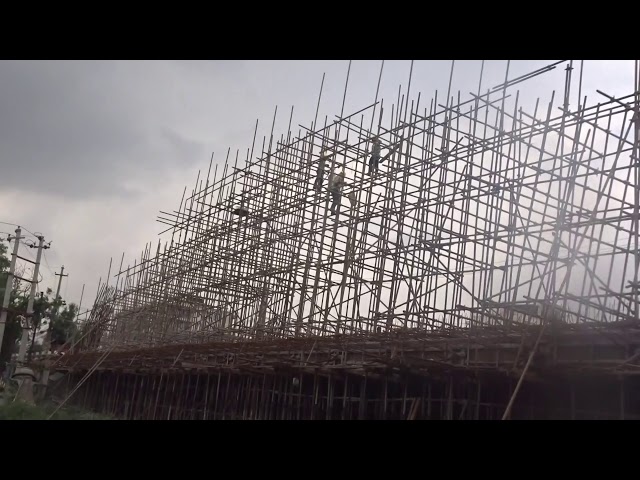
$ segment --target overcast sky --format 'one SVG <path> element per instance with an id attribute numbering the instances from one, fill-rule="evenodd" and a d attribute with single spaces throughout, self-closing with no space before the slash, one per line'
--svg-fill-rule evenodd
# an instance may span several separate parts
<path id="1" fill-rule="evenodd" d="M 256 119 L 259 123 L 257 146 L 270 131 L 275 105 L 279 106 L 275 134 L 285 133 L 293 104 L 293 134 L 298 132 L 298 123 L 309 127 L 314 116 L 323 73 L 326 73 L 319 119 L 340 114 L 349 61 L 0 61 L 0 222 L 18 223 L 33 232 L 41 232 L 52 244 L 43 263 L 41 289 L 56 285 L 52 274 L 64 264 L 67 277 L 61 291 L 67 300 L 78 302 L 83 283 L 87 283 L 84 304 L 92 302 L 99 276 L 105 277 L 111 256 L 117 265 L 124 250 L 126 264 L 133 261 L 148 241 L 156 242 L 163 226 L 155 221 L 159 210 L 177 210 L 185 184 L 191 188 L 199 169 L 206 171 L 212 151 L 215 161 L 223 163 L 228 148 L 240 150 L 242 159 L 252 140 Z M 604 100 L 595 91 L 596 87 L 615 97 L 633 92 L 633 61 L 584 61 L 582 95 L 589 95 L 589 104 Z M 345 115 L 373 103 L 381 61 L 354 61 L 351 67 L 345 105 Z M 412 95 L 422 92 L 421 105 L 427 106 L 437 89 L 440 99 L 447 93 L 452 61 L 415 61 L 411 86 Z M 560 68 L 522 84 L 525 103 L 532 105 L 537 96 L 547 102 L 553 89 L 561 97 L 565 72 Z M 411 61 L 386 61 L 381 80 L 381 95 L 389 104 L 396 101 L 400 83 L 405 94 Z M 455 61 L 451 95 L 460 90 L 463 101 L 477 91 L 481 61 Z M 482 91 L 504 82 L 507 61 L 486 61 L 484 69 Z M 511 61 L 509 79 L 554 62 L 550 61 Z M 16 228 L 0 223 L 0 238 Z M 574 75 L 576 87 L 581 63 L 576 60 Z M 574 91 L 572 103 L 575 109 L 578 91 Z"/>

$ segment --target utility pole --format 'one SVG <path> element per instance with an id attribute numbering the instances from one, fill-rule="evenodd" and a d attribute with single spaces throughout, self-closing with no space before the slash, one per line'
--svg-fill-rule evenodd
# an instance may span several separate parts
<path id="1" fill-rule="evenodd" d="M 63 277 L 68 277 L 68 274 L 64 275 L 64 266 L 62 266 L 59 274 L 55 272 L 55 276 L 60 276 L 55 297 L 56 305 L 49 323 L 44 344 L 44 350 L 45 354 L 48 354 L 50 346 L 50 336 L 53 322 L 57 317 L 58 311 L 61 304 L 57 303 L 60 298 L 60 293 L 61 285 Z"/>
<path id="2" fill-rule="evenodd" d="M 60 277 L 59 280 L 58 287 L 57 285 L 56 297 L 54 298 L 58 299 L 60 297 L 60 293 L 62 278 L 68 276 L 68 274 L 65 275 L 64 272 L 64 264 L 61 268 L 61 272 L 60 274 L 56 273 L 55 275 Z M 56 308 L 56 313 L 57 311 L 57 306 Z"/>
<path id="3" fill-rule="evenodd" d="M 24 365 L 25 356 L 27 349 L 28 339 L 29 341 L 30 326 L 33 326 L 33 305 L 38 281 L 39 267 L 43 249 L 50 247 L 44 245 L 44 236 L 38 236 L 39 244 L 32 278 L 30 294 L 28 302 L 26 318 L 24 322 L 22 334 L 16 366 L 13 378 L 19 381 L 19 386 L 15 397 L 29 404 L 34 404 L 33 393 L 33 383 L 36 379 L 34 372 L 29 368 Z M 34 244 L 29 246 L 34 249 Z"/>
<path id="4" fill-rule="evenodd" d="M 12 238 L 15 242 L 6 283 L 2 308 L 0 312 L 0 351 L 2 346 L 7 316 L 7 309 L 9 305 L 11 293 L 13 285 L 16 262 L 18 255 L 19 244 L 22 237 L 20 236 L 21 232 L 20 226 L 15 231 L 16 236 Z M 8 241 L 11 241 L 11 236 L 9 236 Z"/>
<path id="5" fill-rule="evenodd" d="M 44 236 L 38 236 L 39 241 L 37 254 L 31 284 L 30 296 L 29 297 L 26 316 L 27 318 L 26 324 L 23 328 L 18 357 L 18 365 L 23 365 L 27 349 L 27 345 L 29 337 L 29 326 L 33 321 L 33 307 L 38 280 L 39 269 L 43 248 L 49 248 L 44 246 Z"/>
<path id="6" fill-rule="evenodd" d="M 64 273 L 64 266 L 62 266 L 59 274 L 55 272 L 55 276 L 59 276 L 59 280 L 55 297 L 56 305 L 51 317 L 49 323 L 43 344 L 43 351 L 46 356 L 49 356 L 51 345 L 51 334 L 53 321 L 57 318 L 59 306 L 58 301 L 60 298 L 60 290 L 63 277 L 67 277 L 69 275 Z M 48 380 L 50 371 L 49 368 L 49 359 L 45 358 L 45 367 L 42 373 L 41 384 L 46 387 Z M 43 396 L 44 394 L 44 388 L 43 390 Z"/>

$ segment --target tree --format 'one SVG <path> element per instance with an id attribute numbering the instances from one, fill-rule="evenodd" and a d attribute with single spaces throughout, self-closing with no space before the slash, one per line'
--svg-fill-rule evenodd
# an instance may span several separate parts
<path id="1" fill-rule="evenodd" d="M 35 338 L 41 327 L 43 320 L 52 316 L 54 307 L 55 309 L 58 302 L 59 304 L 59 299 L 52 300 L 49 296 L 53 293 L 51 288 L 47 288 L 46 292 L 40 292 L 40 295 L 35 297 L 33 304 L 33 314 L 31 318 L 31 341 L 27 359 L 30 360 L 33 352 L 33 348 L 35 344 Z"/>
<path id="2" fill-rule="evenodd" d="M 52 289 L 47 288 L 46 292 L 41 292 L 39 296 L 34 300 L 31 326 L 32 330 L 31 335 L 31 344 L 28 359 L 30 360 L 32 352 L 34 352 L 35 340 L 37 334 L 45 324 L 44 319 L 48 320 L 47 327 L 50 331 L 51 335 L 51 345 L 62 345 L 70 339 L 75 332 L 76 329 L 74 321 L 75 317 L 78 312 L 78 307 L 72 303 L 68 307 L 61 297 L 55 298 L 51 298 Z M 61 313 L 59 310 L 61 306 L 65 306 Z"/>
<path id="3" fill-rule="evenodd" d="M 16 341 L 19 337 L 22 329 L 17 318 L 21 310 L 20 305 L 25 297 L 26 289 L 22 289 L 20 280 L 15 278 L 12 286 L 3 339 L 0 348 L 0 372 L 3 372 L 5 368 L 16 348 Z M 4 299 L 10 261 L 7 257 L 8 248 L 4 243 L 0 242 L 0 299 Z M 24 304 L 26 311 L 26 302 Z"/>
<path id="4" fill-rule="evenodd" d="M 62 312 L 61 312 L 53 317 L 51 327 L 51 345 L 62 345 L 70 340 L 75 334 L 77 330 L 77 326 L 74 320 L 78 313 L 78 306 L 72 302 L 70 305 L 66 306 Z"/>
<path id="5" fill-rule="evenodd" d="M 4 295 L 5 291 L 6 283 L 10 266 L 10 260 L 7 256 L 8 247 L 0 239 L 0 301 L 4 300 Z"/>
<path id="6" fill-rule="evenodd" d="M 6 256 L 8 248 L 4 243 L 0 242 L 0 270 L 4 275 L 5 282 L 3 282 L 1 289 L 4 290 L 4 285 L 6 282 L 6 276 L 10 266 L 10 260 Z"/>
<path id="7" fill-rule="evenodd" d="M 73 304 L 66 306 L 64 301 L 60 298 L 51 298 L 52 290 L 48 287 L 45 292 L 40 292 L 34 300 L 31 324 L 29 358 L 34 350 L 36 336 L 46 318 L 51 322 L 51 345 L 63 344 L 72 337 L 76 328 L 74 321 L 78 311 L 77 305 Z M 0 349 L 0 372 L 4 371 L 13 354 L 17 349 L 16 343 L 20 338 L 23 331 L 17 316 L 26 314 L 28 303 L 30 285 L 23 285 L 23 282 L 16 278 L 13 282 L 4 337 Z M 7 257 L 8 247 L 0 241 L 0 299 L 3 299 L 10 261 Z M 16 274 L 24 278 L 24 272 L 17 269 Z M 59 310 L 61 306 L 65 307 L 60 313 Z"/>

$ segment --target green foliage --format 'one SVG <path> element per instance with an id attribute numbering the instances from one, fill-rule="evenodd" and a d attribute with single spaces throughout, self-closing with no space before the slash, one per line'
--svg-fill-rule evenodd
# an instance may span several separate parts
<path id="1" fill-rule="evenodd" d="M 10 265 L 10 260 L 7 256 L 8 247 L 0 240 L 0 303 L 4 298 L 5 288 L 9 269 Z"/>
<path id="2" fill-rule="evenodd" d="M 16 318 L 17 314 L 13 312 L 8 312 L 2 344 L 0 347 L 0 371 L 3 371 L 6 364 L 10 359 L 12 353 L 16 352 L 16 341 L 19 337 L 21 333 L 21 328 Z M 0 301 L 4 300 L 5 289 L 7 280 L 10 261 L 7 255 L 8 248 L 4 243 L 0 242 Z M 18 288 L 13 288 L 11 293 L 9 307 L 13 309 L 18 309 L 22 303 L 22 295 Z M 26 310 L 26 303 L 24 303 L 25 308 Z"/>
<path id="3" fill-rule="evenodd" d="M 78 311 L 78 306 L 72 303 L 66 307 L 52 319 L 51 330 L 51 340 L 52 344 L 62 345 L 73 337 L 77 330 L 77 326 L 74 321 Z"/>
<path id="4" fill-rule="evenodd" d="M 10 260 L 7 256 L 8 247 L 2 242 L 0 242 L 0 272 L 5 272 L 9 270 L 10 264 Z M 5 283 L 6 281 L 6 275 L 5 277 Z M 4 283 L 3 286 L 4 288 Z"/>
<path id="5" fill-rule="evenodd" d="M 36 420 L 45 419 L 46 417 L 42 409 L 36 406 L 29 405 L 23 402 L 16 401 L 14 402 L 10 402 L 0 407 L 0 420 Z"/>
<path id="6" fill-rule="evenodd" d="M 46 420 L 54 412 L 56 407 L 52 404 L 36 405 L 32 405 L 19 401 L 10 402 L 4 405 L 0 406 L 0 420 Z M 52 420 L 111 420 L 108 416 L 82 410 L 76 407 L 64 407 L 59 410 L 53 415 Z"/>

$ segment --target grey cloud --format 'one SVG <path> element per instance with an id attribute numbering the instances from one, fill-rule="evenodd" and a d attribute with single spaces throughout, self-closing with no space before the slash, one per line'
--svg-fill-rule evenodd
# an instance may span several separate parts
<path id="1" fill-rule="evenodd" d="M 123 186 L 136 171 L 148 169 L 165 170 L 202 160 L 205 148 L 203 140 L 189 137 L 189 124 L 186 120 L 198 104 L 189 89 L 189 79 L 180 76 L 181 69 L 176 69 L 174 64 L 119 62 L 1 62 L 0 67 L 0 158 L 4 167 L 0 179 L 0 188 L 29 190 L 74 197 L 127 194 L 127 188 Z M 60 188 L 71 181 L 74 188 Z"/>
<path id="2" fill-rule="evenodd" d="M 140 132 L 136 125 L 127 123 L 123 106 L 102 97 L 110 95 L 102 74 L 106 65 L 83 65 L 73 62 L 45 62 L 41 64 L 29 62 L 3 62 L 0 66 L 0 155 L 3 165 L 10 165 L 0 177 L 0 188 L 23 184 L 23 188 L 50 192 L 59 191 L 61 183 L 70 175 L 76 179 L 73 189 L 66 189 L 66 194 L 86 195 L 106 187 L 113 168 L 129 151 L 140 144 Z"/>

